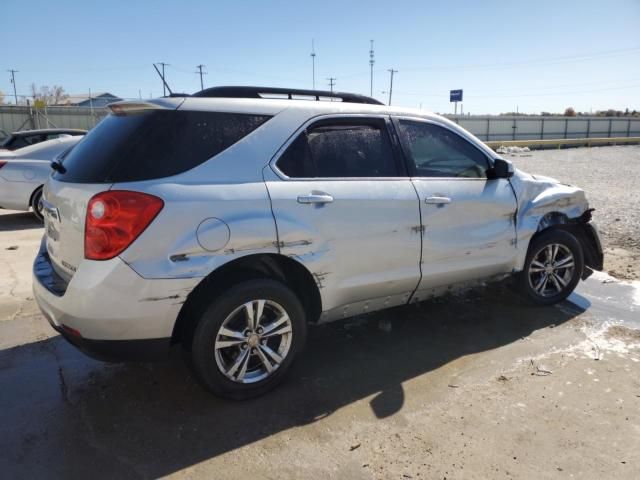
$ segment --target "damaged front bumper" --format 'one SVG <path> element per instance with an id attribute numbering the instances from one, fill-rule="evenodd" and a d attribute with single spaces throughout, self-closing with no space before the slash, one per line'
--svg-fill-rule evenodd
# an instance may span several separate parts
<path id="1" fill-rule="evenodd" d="M 574 232 L 582 247 L 584 258 L 584 263 L 585 267 L 582 274 L 583 280 L 589 277 L 593 272 L 593 270 L 603 271 L 604 255 L 598 230 L 596 225 L 591 221 L 591 213 L 594 209 L 588 209 L 582 216 L 578 218 L 575 224 Z"/>

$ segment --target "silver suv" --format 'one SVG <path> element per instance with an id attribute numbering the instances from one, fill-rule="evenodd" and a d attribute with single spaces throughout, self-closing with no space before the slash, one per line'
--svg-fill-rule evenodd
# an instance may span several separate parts
<path id="1" fill-rule="evenodd" d="M 564 300 L 593 269 L 602 269 L 603 253 L 584 193 L 578 188 L 521 172 L 462 128 L 440 116 L 409 109 L 387 107 L 368 97 L 327 92 L 241 87 L 218 87 L 188 95 L 145 101 L 112 103 L 111 113 L 54 167 L 55 171 L 44 187 L 45 237 L 34 265 L 34 294 L 41 309 L 53 327 L 78 348 L 97 358 L 143 360 L 165 354 L 174 343 L 190 352 L 193 367 L 203 386 L 217 394 L 235 399 L 262 394 L 280 382 L 304 343 L 308 324 L 326 322 L 428 299 L 461 285 L 513 276 L 520 293 L 532 302 L 547 305 Z"/>

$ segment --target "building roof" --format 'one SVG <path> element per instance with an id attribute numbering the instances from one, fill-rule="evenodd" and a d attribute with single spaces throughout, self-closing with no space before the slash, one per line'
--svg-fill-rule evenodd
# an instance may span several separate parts
<path id="1" fill-rule="evenodd" d="M 71 94 L 60 104 L 69 105 L 74 105 L 89 101 L 89 93 L 84 93 L 82 94 Z M 108 92 L 96 92 L 91 94 L 91 99 L 97 99 L 102 97 L 106 97 L 116 99 L 120 99 L 120 98 Z"/>

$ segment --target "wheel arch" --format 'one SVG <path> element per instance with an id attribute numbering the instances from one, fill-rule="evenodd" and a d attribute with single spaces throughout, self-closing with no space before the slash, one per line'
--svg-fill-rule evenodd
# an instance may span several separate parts
<path id="1" fill-rule="evenodd" d="M 591 223 L 592 213 L 593 209 L 587 209 L 578 217 L 574 218 L 570 218 L 565 213 L 557 211 L 550 212 L 544 215 L 539 221 L 537 229 L 530 242 L 537 236 L 546 231 L 552 228 L 562 229 L 572 234 L 578 240 L 583 252 L 585 268 L 582 274 L 582 278 L 586 279 L 592 272 L 587 269 L 590 269 L 602 271 L 603 267 L 603 258 L 602 247 L 595 229 Z"/>
<path id="2" fill-rule="evenodd" d="M 279 254 L 254 254 L 242 257 L 225 264 L 212 272 L 201 281 L 189 294 L 178 315 L 172 334 L 172 344 L 181 343 L 186 349 L 190 350 L 194 331 L 203 310 L 210 302 L 214 298 L 221 294 L 230 287 L 247 280 L 261 278 L 273 279 L 283 283 L 293 290 L 300 300 L 304 308 L 308 323 L 316 323 L 322 311 L 322 303 L 319 288 L 312 274 L 304 265 L 292 258 Z"/>
<path id="3" fill-rule="evenodd" d="M 40 184 L 34 189 L 30 195 L 29 200 L 29 204 L 27 205 L 31 208 L 33 204 L 33 200 L 37 192 L 42 190 L 44 186 L 44 184 Z"/>

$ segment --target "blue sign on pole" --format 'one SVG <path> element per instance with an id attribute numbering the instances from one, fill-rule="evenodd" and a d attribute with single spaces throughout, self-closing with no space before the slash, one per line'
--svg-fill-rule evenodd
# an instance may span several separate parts
<path id="1" fill-rule="evenodd" d="M 450 93 L 450 102 L 461 102 L 463 99 L 463 92 L 462 88 L 457 90 L 451 90 Z"/>

